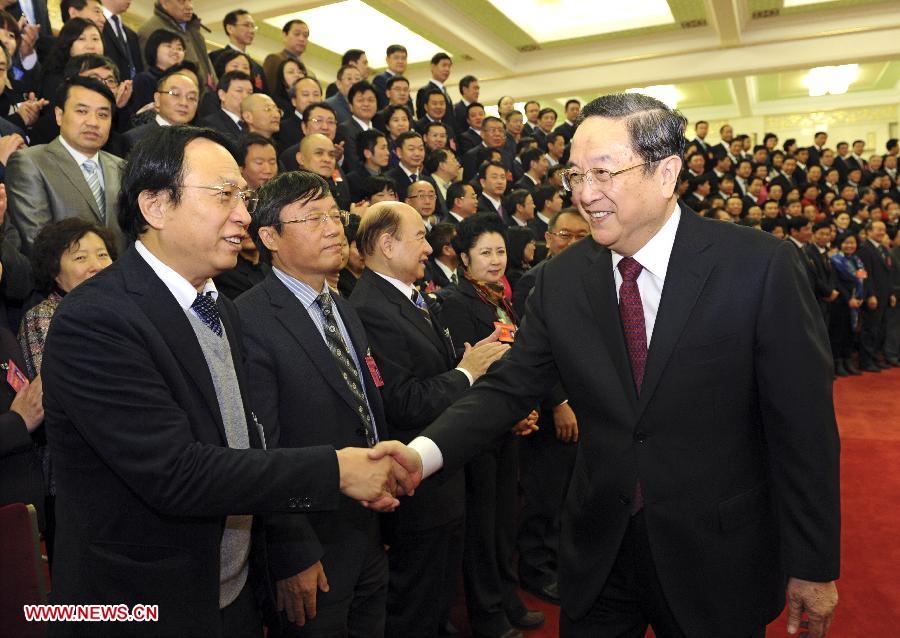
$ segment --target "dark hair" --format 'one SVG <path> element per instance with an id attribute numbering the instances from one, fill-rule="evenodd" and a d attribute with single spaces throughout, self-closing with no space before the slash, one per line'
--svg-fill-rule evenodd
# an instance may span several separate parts
<path id="1" fill-rule="evenodd" d="M 267 145 L 275 149 L 277 155 L 278 150 L 274 142 L 270 139 L 256 133 L 245 133 L 240 139 L 235 156 L 235 158 L 240 167 L 244 165 L 249 148 L 256 145 Z"/>
<path id="2" fill-rule="evenodd" d="M 474 108 L 481 108 L 484 112 L 484 107 L 482 103 L 475 101 L 476 102 L 471 102 L 466 108 L 466 116 L 468 120 L 469 114 L 469 112 Z"/>
<path id="3" fill-rule="evenodd" d="M 217 76 L 224 74 L 226 65 L 238 57 L 243 57 L 247 60 L 248 66 L 252 71 L 252 65 L 249 55 L 235 49 L 227 48 L 220 54 L 217 57 L 214 64 L 214 69 Z"/>
<path id="4" fill-rule="evenodd" d="M 553 114 L 555 119 L 557 119 L 558 115 L 555 109 L 549 107 L 545 107 L 539 110 L 538 119 L 541 119 L 545 115 L 549 113 Z"/>
<path id="5" fill-rule="evenodd" d="M 812 224 L 809 220 L 801 216 L 793 217 L 787 221 L 787 228 L 789 232 L 799 231 L 806 226 Z"/>
<path id="6" fill-rule="evenodd" d="M 543 211 L 544 208 L 547 202 L 551 201 L 559 191 L 558 191 L 557 187 L 551 184 L 540 185 L 534 192 L 533 197 L 536 211 Z"/>
<path id="7" fill-rule="evenodd" d="M 356 95 L 366 92 L 370 92 L 374 95 L 376 95 L 376 91 L 372 84 L 365 80 L 362 80 L 349 88 L 347 99 L 351 105 Z"/>
<path id="8" fill-rule="evenodd" d="M 211 129 L 180 125 L 161 127 L 151 135 L 146 136 L 131 149 L 122 172 L 121 185 L 118 201 L 118 222 L 125 236 L 134 242 L 146 229 L 147 225 L 139 206 L 139 195 L 145 191 L 155 194 L 165 193 L 173 204 L 179 204 L 185 169 L 185 147 L 195 139 L 207 139 L 222 146 L 233 154 L 229 141 L 221 134 Z"/>
<path id="9" fill-rule="evenodd" d="M 549 221 L 547 230 L 553 233 L 558 223 L 559 219 L 566 215 L 573 215 L 587 223 L 575 207 L 570 207 L 562 209 L 559 213 L 556 213 Z"/>
<path id="10" fill-rule="evenodd" d="M 398 44 L 392 44 L 387 47 L 386 52 L 386 57 L 398 52 L 408 53 L 405 46 Z"/>
<path id="11" fill-rule="evenodd" d="M 451 157 L 451 151 L 444 149 L 436 149 L 427 155 L 424 161 L 424 169 L 430 174 L 435 173 L 438 169 L 440 164 L 447 160 L 450 155 Z"/>
<path id="12" fill-rule="evenodd" d="M 505 194 L 502 200 L 502 204 L 503 208 L 510 216 L 514 214 L 519 205 L 524 205 L 527 197 L 531 195 L 530 191 L 521 188 L 519 189 L 512 189 Z"/>
<path id="13" fill-rule="evenodd" d="M 249 15 L 249 12 L 243 9 L 237 9 L 227 13 L 223 19 L 223 30 L 227 33 L 227 26 L 232 26 L 236 25 L 239 17 L 245 15 Z"/>
<path id="14" fill-rule="evenodd" d="M 310 121 L 311 114 L 314 109 L 323 109 L 328 111 L 336 117 L 336 113 L 333 107 L 329 104 L 323 101 L 310 103 L 304 110 L 302 116 L 304 124 Z"/>
<path id="15" fill-rule="evenodd" d="M 99 68 L 104 68 L 110 70 L 118 82 L 119 76 L 118 66 L 109 58 L 103 55 L 90 53 L 75 56 L 70 58 L 64 68 L 63 77 L 68 78 L 76 76 L 83 72 Z"/>
<path id="16" fill-rule="evenodd" d="M 443 121 L 429 121 L 425 126 L 424 130 L 422 134 L 424 138 L 429 133 L 432 128 L 436 128 L 438 127 L 443 128 L 446 132 L 447 128 Z"/>
<path id="17" fill-rule="evenodd" d="M 537 148 L 531 148 L 521 153 L 520 159 L 522 166 L 526 172 L 530 170 L 532 162 L 540 161 L 541 157 L 543 157 L 543 152 Z"/>
<path id="18" fill-rule="evenodd" d="M 361 216 L 354 213 L 349 213 L 347 223 L 344 227 L 344 233 L 348 244 L 354 244 L 355 240 L 361 220 Z"/>
<path id="19" fill-rule="evenodd" d="M 452 61 L 451 57 L 446 52 L 440 52 L 431 57 L 430 64 L 433 65 L 438 65 L 441 61 L 446 60 Z"/>
<path id="20" fill-rule="evenodd" d="M 368 176 L 363 182 L 362 189 L 362 194 L 365 199 L 370 199 L 371 197 L 388 189 L 392 190 L 396 195 L 396 185 L 392 179 L 383 175 Z"/>
<path id="21" fill-rule="evenodd" d="M 704 120 L 698 120 L 694 125 L 695 128 L 701 124 L 706 124 L 708 127 L 708 121 Z"/>
<path id="22" fill-rule="evenodd" d="M 386 233 L 394 237 L 398 233 L 401 221 L 400 214 L 395 206 L 382 204 L 376 212 L 368 212 L 360 224 L 356 238 L 357 249 L 363 257 L 375 254 L 378 238 Z"/>
<path id="23" fill-rule="evenodd" d="M 813 225 L 813 232 L 817 232 L 819 230 L 826 229 L 830 229 L 833 222 L 823 220 L 818 222 Z"/>
<path id="24" fill-rule="evenodd" d="M 773 139 L 777 142 L 778 138 L 779 137 L 775 134 L 771 132 L 768 132 L 764 135 L 763 140 L 763 146 L 765 146 L 765 144 L 769 139 Z"/>
<path id="25" fill-rule="evenodd" d="M 280 87 L 281 90 L 276 90 L 277 94 L 282 97 L 286 97 L 288 101 L 292 101 L 296 96 L 297 87 L 301 81 L 309 80 L 315 83 L 321 93 L 322 89 L 321 84 L 318 79 L 312 76 L 305 76 L 295 81 L 292 86 L 282 92 L 284 86 Z M 289 58 L 287 60 L 297 62 Z"/>
<path id="26" fill-rule="evenodd" d="M 897 138 L 891 138 L 887 141 L 886 146 L 886 150 L 889 152 L 894 148 L 898 146 L 899 143 Z"/>
<path id="27" fill-rule="evenodd" d="M 468 89 L 472 82 L 478 81 L 476 77 L 472 75 L 465 75 L 460 79 L 459 84 L 459 89 L 461 93 L 464 89 Z"/>
<path id="28" fill-rule="evenodd" d="M 196 78 L 198 71 L 194 63 L 186 61 L 184 63 L 170 68 L 157 80 L 156 87 L 157 91 L 159 91 L 169 78 L 176 75 L 181 75 L 185 77 L 189 77 L 182 73 L 183 70 L 188 70 L 192 72 Z M 199 77 L 197 79 L 199 83 Z M 198 87 L 197 86 L 199 92 L 199 85 Z"/>
<path id="29" fill-rule="evenodd" d="M 111 110 L 115 112 L 115 97 L 110 89 L 104 83 L 93 77 L 86 77 L 75 75 L 67 80 L 58 87 L 55 96 L 55 105 L 64 110 L 65 104 L 72 87 L 81 87 L 98 93 L 109 101 Z"/>
<path id="30" fill-rule="evenodd" d="M 281 61 L 278 66 L 276 73 L 277 80 L 275 89 L 277 94 L 281 97 L 292 97 L 289 90 L 293 88 L 284 86 L 284 68 L 290 63 L 297 65 L 303 74 L 305 78 L 309 77 L 317 82 L 321 91 L 321 85 L 317 79 L 308 75 L 307 69 L 305 65 L 302 61 L 288 57 Z"/>
<path id="31" fill-rule="evenodd" d="M 285 207 L 295 203 L 305 204 L 312 201 L 316 201 L 332 196 L 327 183 L 321 176 L 304 170 L 281 173 L 266 183 L 257 191 L 258 203 L 250 224 L 250 234 L 260 251 L 261 256 L 268 261 L 270 252 L 259 237 L 260 227 L 272 227 L 276 233 L 281 234 L 282 224 L 280 220 L 280 213 Z"/>
<path id="32" fill-rule="evenodd" d="M 519 140 L 516 145 L 516 153 L 519 154 L 525 149 L 533 145 L 537 144 L 536 138 L 529 136 L 522 136 Z"/>
<path id="33" fill-rule="evenodd" d="M 680 158 L 684 153 L 684 132 L 687 120 L 679 111 L 670 108 L 660 101 L 652 97 L 636 93 L 622 93 L 599 97 L 587 104 L 581 111 L 576 126 L 589 117 L 601 117 L 615 119 L 624 119 L 632 147 L 638 157 L 648 162 L 655 162 L 674 155 Z M 652 163 L 645 165 L 642 169 L 645 174 L 651 174 L 656 167 Z"/>
<path id="34" fill-rule="evenodd" d="M 480 164 L 478 171 L 478 175 L 479 179 L 485 179 L 487 171 L 489 167 L 495 167 L 499 168 L 503 170 L 505 175 L 506 169 L 501 162 L 496 161 L 492 160 L 488 160 Z M 493 151 L 495 149 L 484 149 L 489 151 Z"/>
<path id="35" fill-rule="evenodd" d="M 401 148 L 406 141 L 410 139 L 417 139 L 424 142 L 423 137 L 417 132 L 412 130 L 403 133 L 398 136 L 395 141 L 395 148 Z"/>
<path id="36" fill-rule="evenodd" d="M 439 96 L 443 99 L 445 97 L 443 92 L 434 85 L 429 85 L 431 86 L 427 87 L 424 93 L 424 103 L 427 104 L 432 96 Z"/>
<path id="37" fill-rule="evenodd" d="M 14 36 L 16 44 L 16 50 L 17 52 L 21 44 L 21 31 L 18 24 L 18 20 L 15 18 L 7 11 L 0 9 L 0 28 L 3 28 L 11 32 Z M 11 53 L 7 51 L 8 54 Z"/>
<path id="38" fill-rule="evenodd" d="M 250 82 L 252 87 L 252 80 L 250 76 L 243 72 L 239 71 L 230 71 L 220 76 L 217 85 L 217 91 L 219 90 L 227 92 L 229 90 L 230 86 L 233 81 L 245 81 Z"/>
<path id="39" fill-rule="evenodd" d="M 526 101 L 523 108 L 526 109 L 530 104 L 534 104 L 538 106 L 540 109 L 540 103 L 534 100 L 530 100 Z"/>
<path id="40" fill-rule="evenodd" d="M 336 74 L 336 80 L 340 81 L 348 70 L 353 69 L 358 71 L 355 66 L 348 65 L 344 65 L 340 66 Z"/>
<path id="41" fill-rule="evenodd" d="M 456 181 L 448 186 L 445 199 L 448 210 L 452 210 L 454 208 L 456 200 L 464 198 L 466 194 L 465 187 L 470 185 L 460 181 Z"/>
<path id="42" fill-rule="evenodd" d="M 91 21 L 79 17 L 69 19 L 60 30 L 55 43 L 47 56 L 44 66 L 44 75 L 62 73 L 66 64 L 71 56 L 70 51 L 73 44 L 86 30 L 93 28 L 102 36 L 99 28 Z"/>
<path id="43" fill-rule="evenodd" d="M 570 99 L 565 102 L 565 107 L 564 105 L 565 110 L 567 110 L 570 104 L 577 104 L 580 108 L 581 104 L 580 101 L 576 99 Z"/>
<path id="44" fill-rule="evenodd" d="M 157 29 L 150 34 L 144 47 L 144 54 L 148 67 L 156 67 L 158 47 L 163 44 L 175 42 L 180 42 L 182 47 L 186 49 L 186 43 L 185 39 L 181 34 L 164 29 Z"/>
<path id="45" fill-rule="evenodd" d="M 110 230 L 79 217 L 72 217 L 50 223 L 43 226 L 35 239 L 30 257 L 36 289 L 45 292 L 52 290 L 55 278 L 60 274 L 60 261 L 63 254 L 69 247 L 78 242 L 87 234 L 93 232 L 103 240 L 112 259 L 116 260 L 116 240 Z"/>
<path id="46" fill-rule="evenodd" d="M 400 75 L 396 75 L 391 77 L 386 81 L 385 86 L 385 90 L 390 90 L 396 82 L 405 82 L 409 86 L 409 80 L 404 76 Z"/>
<path id="47" fill-rule="evenodd" d="M 492 122 L 496 122 L 504 126 L 503 121 L 499 117 L 488 115 L 483 119 L 482 124 L 483 129 Z"/>
<path id="48" fill-rule="evenodd" d="M 547 146 L 554 144 L 558 138 L 563 138 L 565 141 L 565 136 L 560 132 L 554 131 L 547 134 L 545 138 Z M 651 167 L 647 166 L 649 167 L 645 167 L 645 170 Z"/>
<path id="49" fill-rule="evenodd" d="M 79 11 L 85 10 L 89 2 L 93 2 L 95 1 L 99 3 L 99 0 L 61 0 L 60 5 L 60 12 L 63 23 L 67 22 L 71 19 L 68 14 L 70 8 Z"/>
<path id="50" fill-rule="evenodd" d="M 857 139 L 852 142 L 852 145 L 861 144 L 865 145 L 865 141 L 860 139 Z"/>
<path id="51" fill-rule="evenodd" d="M 506 226 L 496 213 L 479 213 L 463 220 L 458 226 L 457 235 L 452 241 L 452 245 L 457 254 L 468 253 L 481 235 L 488 233 L 496 233 L 501 235 L 506 243 L 507 239 Z"/>
<path id="52" fill-rule="evenodd" d="M 440 256 L 442 251 L 445 246 L 451 245 L 453 237 L 456 232 L 456 225 L 449 223 L 438 223 L 433 226 L 425 237 L 432 249 L 432 259 L 436 259 Z"/>
<path id="53" fill-rule="evenodd" d="M 358 62 L 361 57 L 366 54 L 364 50 L 358 49 L 348 49 L 343 55 L 341 61 L 341 65 L 351 65 Z"/>
<path id="54" fill-rule="evenodd" d="M 377 144 L 379 139 L 387 137 L 379 130 L 373 128 L 361 132 L 356 136 L 357 154 L 361 162 L 365 163 L 365 158 L 364 151 L 369 150 L 367 151 L 373 152 L 375 147 Z"/>
<path id="55" fill-rule="evenodd" d="M 285 23 L 282 29 L 283 34 L 288 34 L 294 24 L 300 24 L 308 26 L 306 22 L 300 19 L 292 19 Z"/>
<path id="56" fill-rule="evenodd" d="M 522 268 L 524 264 L 524 252 L 527 245 L 535 241 L 535 237 L 530 228 L 524 227 L 508 227 L 506 241 L 507 249 L 507 271 L 511 268 Z"/>

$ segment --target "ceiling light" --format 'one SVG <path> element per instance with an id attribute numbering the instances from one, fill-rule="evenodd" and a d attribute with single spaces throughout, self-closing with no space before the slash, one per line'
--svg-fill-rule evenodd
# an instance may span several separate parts
<path id="1" fill-rule="evenodd" d="M 803 79 L 803 83 L 808 89 L 809 97 L 816 97 L 828 94 L 837 95 L 846 93 L 850 85 L 859 78 L 859 64 L 849 64 L 847 65 L 818 67 L 811 69 Z"/>

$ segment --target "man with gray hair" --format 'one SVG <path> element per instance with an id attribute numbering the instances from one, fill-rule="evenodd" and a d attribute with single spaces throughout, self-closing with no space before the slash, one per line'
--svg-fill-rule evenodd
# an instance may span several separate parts
<path id="1" fill-rule="evenodd" d="M 476 385 L 406 447 L 389 441 L 370 454 L 388 453 L 421 475 L 453 473 L 560 380 L 579 421 L 579 447 L 562 516 L 559 570 L 562 636 L 643 636 L 649 624 L 660 637 L 759 636 L 784 607 L 787 583 L 789 633 L 797 633 L 804 613 L 809 637 L 825 636 L 836 605 L 840 546 L 839 443 L 832 400 L 832 365 L 825 328 L 794 246 L 744 227 L 707 220 L 677 205 L 677 187 L 684 147 L 685 117 L 653 98 L 635 93 L 600 97 L 584 107 L 571 143 L 571 167 L 564 172 L 564 183 L 593 235 L 553 258 L 538 274 L 514 348 Z"/>

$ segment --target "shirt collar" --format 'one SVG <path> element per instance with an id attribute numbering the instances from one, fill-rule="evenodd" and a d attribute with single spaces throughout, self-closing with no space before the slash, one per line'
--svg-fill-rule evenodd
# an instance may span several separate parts
<path id="1" fill-rule="evenodd" d="M 90 156 L 85 155 L 72 147 L 64 138 L 60 133 L 59 138 L 60 142 L 73 158 L 80 167 L 86 160 L 92 160 L 99 166 L 98 152 Z"/>
<path id="2" fill-rule="evenodd" d="M 435 85 L 443 91 L 444 89 L 444 85 L 443 83 L 432 78 L 430 82 Z"/>
<path id="3" fill-rule="evenodd" d="M 372 127 L 372 122 L 366 122 L 362 120 L 354 115 L 351 115 L 352 119 L 360 125 L 364 131 L 370 130 Z"/>
<path id="4" fill-rule="evenodd" d="M 112 16 L 114 15 L 109 9 L 104 6 L 103 5 L 102 10 L 104 15 L 107 21 L 111 21 Z"/>
<path id="5" fill-rule="evenodd" d="M 789 236 L 788 239 L 794 243 L 797 247 L 802 249 L 805 245 L 797 240 L 792 236 Z"/>
<path id="6" fill-rule="evenodd" d="M 190 282 L 162 261 L 147 248 L 141 241 L 137 240 L 135 244 L 135 249 L 169 290 L 179 305 L 184 310 L 189 310 L 197 297 L 198 292 Z M 217 299 L 218 292 L 211 278 L 204 283 L 202 294 L 212 293 L 213 299 Z"/>
<path id="7" fill-rule="evenodd" d="M 675 209 L 670 217 L 655 235 L 640 249 L 632 256 L 643 268 L 664 283 L 682 212 L 678 204 Z M 623 256 L 611 250 L 613 270 L 616 269 Z"/>
<path id="8" fill-rule="evenodd" d="M 546 224 L 549 225 L 550 219 L 550 218 L 545 216 L 544 214 L 540 212 L 536 212 L 536 215 L 538 219 L 539 219 Z"/>
<path id="9" fill-rule="evenodd" d="M 446 279 L 452 280 L 452 276 L 455 271 L 449 267 L 439 260 L 435 259 L 434 262 L 437 266 L 444 274 L 448 278 Z"/>
<path id="10" fill-rule="evenodd" d="M 399 165 L 401 169 L 409 178 L 412 174 L 420 175 L 420 171 L 418 172 L 413 173 L 412 171 L 408 170 L 406 166 L 401 163 Z"/>
<path id="11" fill-rule="evenodd" d="M 273 266 L 272 271 L 289 289 L 307 310 L 315 304 L 319 295 L 330 290 L 328 286 L 327 280 L 324 281 L 322 290 L 316 291 L 313 287 L 306 283 Z"/>
<path id="12" fill-rule="evenodd" d="M 496 199 L 489 195 L 485 192 L 482 192 L 483 196 L 493 205 L 495 209 L 499 209 L 501 204 L 501 200 L 500 199 Z"/>
<path id="13" fill-rule="evenodd" d="M 224 108 L 220 109 L 233 121 L 237 124 L 240 125 L 242 119 Z"/>
<path id="14" fill-rule="evenodd" d="M 171 126 L 171 123 L 166 120 L 160 115 L 157 113 L 156 117 L 155 115 L 155 120 L 159 126 Z"/>
<path id="15" fill-rule="evenodd" d="M 403 282 L 397 279 L 373 270 L 374 273 L 385 280 L 397 289 L 411 303 L 413 303 L 411 297 L 414 289 L 412 285 Z"/>

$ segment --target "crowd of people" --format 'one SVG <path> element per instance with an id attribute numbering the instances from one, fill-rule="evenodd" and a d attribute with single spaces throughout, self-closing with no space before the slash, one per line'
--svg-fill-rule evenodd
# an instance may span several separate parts
<path id="1" fill-rule="evenodd" d="M 152 17 L 136 32 L 122 24 L 129 0 L 62 0 L 63 28 L 54 37 L 36 1 L 0 11 L 0 64 L 9 79 L 0 88 L 0 209 L 3 213 L 1 359 L 24 380 L 5 401 L 2 499 L 36 503 L 60 600 L 98 602 L 135 592 L 104 571 L 129 561 L 169 614 L 165 621 L 178 636 L 222 622 L 228 635 L 254 635 L 264 618 L 270 635 L 435 636 L 456 632 L 448 620 L 461 572 L 470 623 L 476 635 L 513 637 L 544 622 L 543 613 L 525 607 L 518 588 L 558 604 L 561 511 L 577 455 L 580 420 L 559 383 L 459 471 L 420 488 L 393 513 L 378 514 L 381 492 L 364 492 L 350 479 L 348 455 L 326 469 L 318 447 L 369 448 L 388 438 L 410 443 L 510 349 L 543 268 L 591 233 L 591 225 L 572 200 L 573 191 L 632 169 L 573 171 L 569 155 L 582 104 L 570 99 L 562 112 L 529 100 L 519 112 L 511 95 L 498 100 L 498 116 L 486 115 L 477 77 L 459 79 L 457 100 L 450 95 L 453 60 L 444 52 L 431 58 L 431 80 L 412 94 L 403 45 L 387 47 L 385 72 L 372 76 L 364 50 L 347 50 L 334 81 L 324 87 L 302 61 L 311 30 L 301 19 L 283 25 L 284 49 L 259 63 L 246 53 L 258 29 L 249 11 L 233 10 L 222 21 L 229 45 L 210 54 L 190 2 L 158 0 Z M 829 143 L 827 132 L 817 132 L 810 147 L 766 133 L 761 145 L 723 125 L 716 145 L 707 142 L 709 124 L 700 120 L 684 143 L 677 190 L 682 212 L 755 228 L 793 244 L 830 338 L 836 376 L 900 367 L 900 187 L 897 139 L 866 158 L 864 141 Z M 185 443 L 179 420 L 187 414 L 195 438 L 208 447 L 306 449 L 308 456 L 257 456 L 251 479 L 238 456 L 185 459 L 176 448 L 161 446 L 156 466 L 138 459 L 147 436 Z M 140 509 L 141 516 L 106 522 L 84 502 L 86 465 L 106 466 L 105 499 Z M 117 402 L 116 388 L 145 377 L 149 386 L 134 403 L 147 410 L 118 437 L 108 437 L 99 425 L 138 408 Z M 286 467 L 288 462 L 309 464 L 341 484 L 340 498 Z M 86 286 L 68 305 L 65 297 L 115 261 L 121 265 L 115 289 Z M 210 464 L 243 484 L 211 484 L 192 463 Z M 71 367 L 82 340 L 107 353 Z M 252 565 L 261 526 L 266 532 L 267 569 Z M 139 548 L 141 542 L 191 548 L 191 556 Z M 143 570 L 139 563 L 172 559 L 166 576 Z M 87 323 L 74 314 L 80 303 L 99 304 Z M 43 363 L 49 361 L 55 391 L 44 396 Z M 72 393 L 91 406 L 73 417 Z M 134 546 L 96 546 L 113 527 L 112 541 Z M 178 540 L 188 527 L 207 543 Z M 175 314 L 154 308 L 175 295 Z M 247 364 L 246 376 L 228 364 L 232 357 Z M 203 375 L 183 357 L 208 363 Z M 152 270 L 166 286 L 145 283 Z"/>

